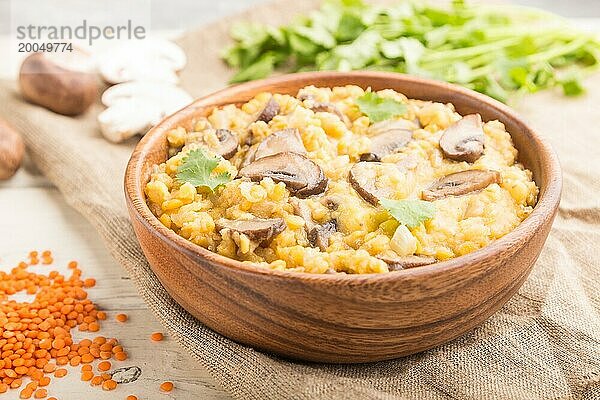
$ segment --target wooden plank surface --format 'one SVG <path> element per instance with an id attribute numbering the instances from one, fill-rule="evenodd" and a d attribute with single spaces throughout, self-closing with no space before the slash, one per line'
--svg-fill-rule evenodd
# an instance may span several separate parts
<path id="1" fill-rule="evenodd" d="M 125 385 L 120 385 L 114 392 L 105 392 L 98 388 L 90 388 L 88 383 L 80 381 L 78 368 L 67 367 L 70 372 L 65 378 L 53 380 L 49 388 L 49 393 L 61 399 L 81 399 L 84 394 L 92 399 L 123 399 L 131 393 L 142 399 L 170 398 L 179 400 L 190 399 L 225 399 L 229 398 L 200 365 L 195 361 L 176 343 L 168 338 L 161 342 L 151 342 L 149 337 L 152 332 L 161 331 L 161 327 L 147 308 L 124 272 L 107 253 L 100 238 L 86 220 L 64 202 L 59 192 L 52 187 L 45 186 L 42 180 L 22 173 L 11 185 L 0 190 L 0 204 L 6 206 L 11 210 L 5 218 L 0 218 L 0 230 L 3 234 L 0 252 L 0 270 L 7 270 L 23 259 L 32 248 L 41 251 L 48 249 L 53 251 L 55 263 L 52 267 L 44 266 L 30 267 L 37 271 L 67 271 L 66 264 L 73 259 L 79 261 L 85 277 L 93 277 L 97 279 L 96 287 L 89 289 L 89 297 L 108 313 L 108 319 L 102 323 L 100 335 L 119 338 L 131 359 L 114 363 L 116 367 L 136 365 L 143 369 L 138 381 Z M 163 380 L 173 380 L 176 388 L 170 395 L 160 394 L 157 388 Z M 125 313 L 130 317 L 126 323 L 118 323 L 113 317 L 119 313 Z M 18 391 L 12 391 L 0 397 L 7 400 L 18 399 Z M 25 187 L 14 182 L 31 182 L 34 186 L 41 182 L 41 187 Z M 90 336 L 77 332 L 74 339 L 78 340 Z"/>

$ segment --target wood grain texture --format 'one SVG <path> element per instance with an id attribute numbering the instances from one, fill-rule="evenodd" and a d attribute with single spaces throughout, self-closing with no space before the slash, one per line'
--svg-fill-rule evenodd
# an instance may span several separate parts
<path id="1" fill-rule="evenodd" d="M 98 400 L 124 399 L 128 394 L 135 394 L 140 399 L 173 399 L 182 400 L 207 399 L 224 400 L 230 398 L 202 366 L 195 360 L 174 340 L 167 336 L 163 342 L 153 342 L 148 338 L 152 332 L 164 330 L 137 292 L 130 278 L 108 253 L 102 240 L 88 221 L 66 203 L 56 188 L 50 187 L 29 171 L 21 169 L 15 179 L 0 184 L 0 204 L 11 211 L 0 220 L 0 232 L 9 234 L 3 234 L 0 252 L 0 271 L 7 271 L 26 256 L 30 250 L 52 250 L 55 261 L 52 266 L 34 266 L 33 271 L 47 273 L 52 270 L 68 273 L 67 263 L 73 259 L 79 261 L 85 278 L 92 277 L 97 279 L 96 287 L 88 289 L 89 297 L 108 313 L 108 319 L 101 324 L 101 330 L 97 333 L 72 331 L 77 340 L 99 335 L 118 338 L 127 351 L 129 358 L 123 362 L 112 361 L 115 368 L 126 366 L 139 366 L 143 372 L 137 381 L 120 385 L 115 391 L 107 392 L 98 387 L 90 389 L 89 382 L 80 381 L 80 367 L 65 366 L 70 373 L 62 379 L 52 379 L 52 383 L 47 387 L 49 394 L 63 400 L 93 399 Z M 165 380 L 173 381 L 176 388 L 169 394 L 159 393 L 158 386 Z M 0 395 L 1 400 L 18 400 L 20 390 L 11 390 Z M 126 323 L 116 322 L 115 315 L 119 313 L 125 313 L 130 317 Z"/>
<path id="2" fill-rule="evenodd" d="M 457 86 L 393 73 L 357 72 L 353 73 L 309 73 L 283 76 L 232 87 L 201 99 L 165 120 L 147 134 L 138 145 L 129 163 L 125 179 L 125 190 L 130 214 L 137 236 L 153 270 L 171 295 L 187 310 L 212 329 L 234 340 L 262 350 L 297 359 L 341 363 L 365 362 L 390 359 L 428 349 L 456 338 L 484 321 L 502 306 L 517 291 L 528 275 L 547 237 L 559 203 L 562 183 L 559 163 L 550 146 L 508 107 L 487 97 Z M 412 98 L 453 103 L 460 114 L 480 113 L 485 121 L 497 119 L 505 123 L 520 154 L 520 161 L 531 170 L 540 189 L 539 201 L 531 215 L 512 232 L 482 249 L 458 258 L 428 266 L 380 275 L 319 275 L 266 270 L 223 257 L 193 244 L 162 225 L 146 206 L 143 189 L 150 176 L 152 165 L 165 161 L 167 154 L 166 132 L 177 126 L 191 127 L 195 118 L 205 115 L 217 106 L 247 101 L 262 91 L 296 94 L 299 88 L 310 84 L 329 87 L 353 84 L 378 90 L 390 87 Z"/>

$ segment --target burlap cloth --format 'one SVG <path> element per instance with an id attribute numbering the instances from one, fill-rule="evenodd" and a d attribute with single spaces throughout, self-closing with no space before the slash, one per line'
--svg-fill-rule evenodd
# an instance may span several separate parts
<path id="1" fill-rule="evenodd" d="M 571 100 L 551 91 L 525 97 L 516 106 L 522 115 L 553 142 L 564 167 L 564 194 L 559 214 L 551 234 L 531 276 L 516 296 L 486 323 L 458 340 L 424 353 L 392 361 L 365 365 L 343 366 L 293 363 L 241 346 L 205 328 L 169 297 L 150 269 L 137 243 L 126 213 L 122 185 L 124 169 L 133 145 L 111 145 L 100 136 L 94 119 L 99 106 L 81 118 L 63 117 L 21 101 L 12 83 L 4 82 L 0 91 L 0 115 L 12 122 L 23 134 L 32 157 L 39 168 L 61 191 L 69 203 L 91 222 L 105 240 L 106 247 L 131 276 L 140 294 L 171 335 L 199 361 L 233 397 L 247 399 L 475 399 L 600 399 L 600 252 L 597 247 L 600 243 L 600 74 L 586 81 L 587 96 Z M 231 19 L 202 28 L 180 40 L 189 55 L 189 66 L 182 75 L 183 86 L 195 96 L 209 93 L 224 86 L 230 73 L 218 60 L 217 54 L 226 41 Z M 298 11 L 312 6 L 315 2 L 287 1 L 252 10 L 244 16 L 261 21 L 282 22 Z"/>

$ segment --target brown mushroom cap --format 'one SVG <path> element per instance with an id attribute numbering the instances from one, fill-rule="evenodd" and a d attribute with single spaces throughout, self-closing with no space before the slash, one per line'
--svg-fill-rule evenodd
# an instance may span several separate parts
<path id="1" fill-rule="evenodd" d="M 501 178 L 500 173 L 496 171 L 480 170 L 469 170 L 450 174 L 436 181 L 427 189 L 422 192 L 421 196 L 423 200 L 432 201 L 451 196 L 458 196 L 467 194 L 481 190 L 494 183 L 501 183 Z"/>
<path id="2" fill-rule="evenodd" d="M 18 170 L 22 162 L 25 148 L 23 140 L 20 134 L 10 125 L 2 119 L 0 119 L 0 180 L 6 180 L 12 177 Z"/>
<path id="3" fill-rule="evenodd" d="M 219 142 L 218 146 L 212 146 L 207 143 L 202 139 L 200 140 L 196 139 L 195 142 L 205 146 L 209 148 L 210 150 L 226 159 L 233 157 L 236 153 L 238 149 L 238 139 L 230 130 L 226 129 L 215 129 L 214 132 Z"/>
<path id="4" fill-rule="evenodd" d="M 271 121 L 280 111 L 280 107 L 273 97 L 271 97 L 259 115 L 256 121 L 262 121 L 267 123 Z"/>
<path id="5" fill-rule="evenodd" d="M 377 170 L 390 168 L 389 172 L 398 168 L 393 164 L 376 162 L 366 162 L 362 161 L 355 164 L 349 171 L 349 181 L 353 187 L 364 200 L 373 205 L 379 205 L 379 198 L 388 198 L 392 193 L 394 188 L 384 187 L 377 187 L 378 176 L 382 175 Z"/>
<path id="6" fill-rule="evenodd" d="M 286 224 L 282 218 L 271 218 L 269 219 L 257 218 L 250 220 L 232 220 L 221 218 L 215 222 L 216 230 L 220 231 L 224 229 L 228 229 L 246 235 L 251 240 L 260 244 L 267 244 L 277 235 L 286 229 Z"/>
<path id="7" fill-rule="evenodd" d="M 19 83 L 22 95 L 27 100 L 57 113 L 70 116 L 82 114 L 92 105 L 98 96 L 99 89 L 97 79 L 94 74 L 82 69 L 79 64 L 87 64 L 90 56 L 81 51 L 75 51 L 72 58 L 59 62 L 53 59 L 55 55 L 43 53 L 34 53 L 27 57 L 22 63 L 19 75 Z"/>
<path id="8" fill-rule="evenodd" d="M 292 152 L 304 155 L 306 154 L 306 149 L 303 144 L 299 131 L 295 128 L 289 128 L 277 131 L 267 136 L 263 141 L 258 144 L 254 157 L 255 160 L 271 155 L 284 152 Z"/>
<path id="9" fill-rule="evenodd" d="M 464 117 L 451 125 L 445 130 L 440 139 L 439 144 L 445 157 L 452 160 L 472 163 L 481 157 L 484 151 L 484 147 L 485 137 L 483 129 L 483 123 L 479 114 L 471 114 Z"/>
<path id="10" fill-rule="evenodd" d="M 266 177 L 270 177 L 277 182 L 283 182 L 291 193 L 299 197 L 304 197 L 324 192 L 327 186 L 328 181 L 320 167 L 315 163 L 303 155 L 291 152 L 283 152 L 261 158 L 244 167 L 239 171 L 239 175 L 243 177 L 247 177 L 255 181 L 259 181 Z"/>
<path id="11" fill-rule="evenodd" d="M 398 256 L 392 257 L 384 256 L 380 256 L 376 257 L 387 263 L 390 271 L 395 271 L 433 264 L 438 261 L 435 258 L 427 256 L 407 255 L 409 256 Z"/>

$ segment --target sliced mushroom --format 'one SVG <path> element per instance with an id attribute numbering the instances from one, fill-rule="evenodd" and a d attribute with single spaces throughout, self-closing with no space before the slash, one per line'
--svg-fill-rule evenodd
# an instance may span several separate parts
<path id="1" fill-rule="evenodd" d="M 216 129 L 215 134 L 219 141 L 219 144 L 213 151 L 221 156 L 226 159 L 229 159 L 235 155 L 238 149 L 238 139 L 230 130 L 226 129 Z"/>
<path id="2" fill-rule="evenodd" d="M 375 136 L 386 133 L 390 131 L 411 131 L 417 129 L 418 127 L 414 122 L 404 119 L 389 119 L 372 124 L 368 129 L 367 134 L 370 136 Z"/>
<path id="3" fill-rule="evenodd" d="M 381 160 L 379 156 L 377 154 L 369 152 L 370 153 L 364 153 L 360 154 L 360 161 L 365 162 L 380 162 Z"/>
<path id="4" fill-rule="evenodd" d="M 386 174 L 400 172 L 394 164 L 375 162 L 358 162 L 349 170 L 349 180 L 352 186 L 364 200 L 373 205 L 379 204 L 379 198 L 388 198 L 392 193 L 394 188 L 377 186 L 378 177 Z"/>
<path id="5" fill-rule="evenodd" d="M 391 271 L 396 271 L 422 266 L 433 264 L 437 261 L 435 258 L 427 256 L 407 255 L 409 256 L 398 256 L 392 257 L 384 256 L 380 256 L 376 257 L 387 263 L 390 270 Z"/>
<path id="6" fill-rule="evenodd" d="M 309 231 L 308 230 L 307 236 L 308 240 L 312 247 L 318 247 L 321 251 L 325 251 L 329 246 L 329 239 L 333 233 L 337 232 L 337 222 L 334 218 L 322 224 L 318 224 Z"/>
<path id="7" fill-rule="evenodd" d="M 272 96 L 267 103 L 262 111 L 257 118 L 257 121 L 262 121 L 266 123 L 270 122 L 280 111 L 280 106 Z"/>
<path id="8" fill-rule="evenodd" d="M 337 116 L 346 126 L 350 126 L 350 122 L 347 116 L 341 112 L 335 104 L 327 102 L 318 102 L 312 94 L 302 94 L 297 98 L 301 101 L 309 100 L 308 104 L 310 109 L 314 112 L 325 112 L 333 114 Z"/>
<path id="9" fill-rule="evenodd" d="M 294 208 L 295 214 L 301 217 L 305 222 L 304 227 L 307 234 L 307 239 L 312 247 L 318 247 L 321 251 L 325 251 L 329 245 L 329 239 L 331 235 L 337 231 L 337 221 L 333 219 L 322 224 L 316 224 L 312 218 L 311 211 L 305 201 L 293 198 L 289 200 Z"/>
<path id="10" fill-rule="evenodd" d="M 192 97 L 183 90 L 172 84 L 157 82 L 126 82 L 109 88 L 102 94 L 102 102 L 108 108 L 100 113 L 97 118 L 103 135 L 112 142 L 120 142 L 138 134 L 143 134 L 150 128 L 166 116 L 176 111 L 192 101 Z"/>
<path id="11" fill-rule="evenodd" d="M 370 152 L 361 154 L 360 160 L 374 162 L 380 161 L 384 157 L 395 152 L 404 147 L 409 143 L 412 138 L 412 129 L 414 129 L 414 125 L 411 121 L 405 120 L 387 120 L 376 123 L 369 128 L 368 133 L 370 134 L 371 146 Z"/>
<path id="12" fill-rule="evenodd" d="M 187 61 L 186 56 L 182 49 L 174 43 L 163 39 L 146 39 L 142 41 L 125 41 L 115 46 L 111 46 L 104 52 L 100 51 L 97 55 L 100 73 L 104 80 L 110 84 L 114 84 L 132 81 L 161 82 L 176 84 L 179 80 L 177 72 L 184 68 Z"/>
<path id="13" fill-rule="evenodd" d="M 451 196 L 460 196 L 484 189 L 494 183 L 501 183 L 501 178 L 500 173 L 496 171 L 482 170 L 469 170 L 448 175 L 435 182 L 427 189 L 422 192 L 421 196 L 423 200 L 432 201 Z"/>
<path id="14" fill-rule="evenodd" d="M 306 154 L 306 149 L 303 144 L 299 131 L 295 128 L 289 128 L 277 131 L 266 137 L 257 147 L 254 157 L 255 160 L 271 155 L 284 152 L 292 152 L 304 155 Z"/>
<path id="15" fill-rule="evenodd" d="M 484 151 L 484 146 L 485 138 L 481 116 L 478 114 L 470 114 L 449 126 L 441 136 L 439 144 L 445 157 L 452 160 L 472 163 L 481 157 Z"/>
<path id="16" fill-rule="evenodd" d="M 348 125 L 349 123 L 348 117 L 340 111 L 338 107 L 334 103 L 329 103 L 315 102 L 310 109 L 314 112 L 325 112 L 333 114 L 337 116 L 344 124 Z"/>
<path id="17" fill-rule="evenodd" d="M 254 161 L 256 152 L 258 147 L 258 143 L 257 145 L 252 146 L 247 149 L 245 154 L 240 164 L 239 169 L 241 169 L 252 163 Z"/>
<path id="18" fill-rule="evenodd" d="M 255 181 L 259 181 L 266 177 L 270 177 L 277 182 L 284 182 L 286 186 L 291 193 L 299 197 L 304 197 L 324 192 L 327 186 L 328 181 L 320 167 L 315 163 L 303 155 L 291 152 L 283 152 L 261 158 L 242 168 L 239 173 L 241 177 L 247 177 Z"/>
<path id="19" fill-rule="evenodd" d="M 330 210 L 334 211 L 338 209 L 343 200 L 340 196 L 332 194 L 324 196 L 321 200 L 321 203 L 327 207 Z"/>
<path id="20" fill-rule="evenodd" d="M 286 229 L 286 224 L 282 218 L 271 218 L 269 219 L 257 218 L 250 220 L 232 220 L 221 218 L 215 222 L 216 230 L 220 231 L 224 229 L 228 229 L 245 235 L 251 240 L 257 243 L 265 245 L 269 243 L 274 237 Z"/>

